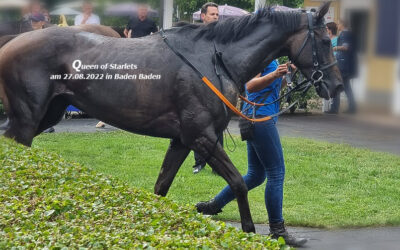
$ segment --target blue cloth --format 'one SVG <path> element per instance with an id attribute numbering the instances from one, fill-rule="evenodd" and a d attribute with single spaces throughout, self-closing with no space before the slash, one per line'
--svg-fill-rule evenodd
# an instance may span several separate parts
<path id="1" fill-rule="evenodd" d="M 254 139 L 247 142 L 248 160 L 248 173 L 243 177 L 249 191 L 250 190 L 264 183 L 264 182 L 267 177 L 267 182 L 265 190 L 265 202 L 270 223 L 277 223 L 283 221 L 282 210 L 283 194 L 283 190 L 285 171 L 284 159 L 280 140 L 275 121 L 272 120 L 260 123 L 255 123 L 254 134 Z M 235 197 L 230 187 L 226 186 L 215 198 L 216 204 L 221 208 L 234 199 Z"/>
<path id="2" fill-rule="evenodd" d="M 334 47 L 332 48 L 337 47 L 338 37 L 334 37 L 336 38 L 331 39 L 332 47 Z M 337 52 L 335 50 L 333 53 L 335 57 L 337 53 Z"/>
<path id="3" fill-rule="evenodd" d="M 249 93 L 246 88 L 246 93 L 248 100 L 259 103 L 259 99 L 267 92 L 271 92 L 267 99 L 262 103 L 271 103 L 279 98 L 282 82 L 282 78 L 279 78 L 262 90 L 254 93 Z M 263 106 L 258 109 L 255 116 L 267 116 L 275 114 L 279 112 L 280 107 L 280 103 L 278 102 L 272 105 Z M 275 60 L 265 68 L 261 74 L 261 76 L 264 76 L 275 71 L 279 66 L 278 62 Z M 253 109 L 250 104 L 244 103 L 242 110 L 247 115 L 251 117 L 253 114 Z M 277 121 L 277 117 L 275 117 L 274 120 Z"/>

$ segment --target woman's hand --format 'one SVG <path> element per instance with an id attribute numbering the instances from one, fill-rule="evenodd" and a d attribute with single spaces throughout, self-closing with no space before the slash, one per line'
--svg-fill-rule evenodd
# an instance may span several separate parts
<path id="1" fill-rule="evenodd" d="M 279 65 L 277 69 L 274 72 L 274 76 L 277 80 L 277 78 L 281 78 L 282 77 L 288 73 L 288 65 L 286 64 L 281 64 L 283 65 Z"/>

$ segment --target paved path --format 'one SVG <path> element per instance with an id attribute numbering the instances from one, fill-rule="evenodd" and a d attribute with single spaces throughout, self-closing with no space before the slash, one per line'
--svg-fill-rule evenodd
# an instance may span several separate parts
<path id="1" fill-rule="evenodd" d="M 331 142 L 349 144 L 356 147 L 367 148 L 376 151 L 387 152 L 400 155 L 400 120 L 398 126 L 386 125 L 379 125 L 365 122 L 364 120 L 355 118 L 350 116 L 340 116 L 316 114 L 310 115 L 302 115 L 285 115 L 280 117 L 278 123 L 278 128 L 281 136 L 298 137 L 302 137 Z M 236 134 L 239 133 L 237 121 L 232 121 L 229 127 L 232 133 Z"/>
<path id="2" fill-rule="evenodd" d="M 307 238 L 308 242 L 303 249 L 318 250 L 367 250 L 400 249 L 400 227 L 370 228 L 358 229 L 332 230 L 294 227 L 289 227 L 288 231 L 294 235 L 300 237 Z M 263 235 L 268 235 L 269 231 L 268 225 L 256 224 L 256 232 Z M 241 228 L 240 224 L 235 222 L 226 222 L 238 228 Z"/>

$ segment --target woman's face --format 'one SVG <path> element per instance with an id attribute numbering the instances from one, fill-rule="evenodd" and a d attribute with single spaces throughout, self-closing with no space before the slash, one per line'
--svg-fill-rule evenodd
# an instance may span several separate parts
<path id="1" fill-rule="evenodd" d="M 338 25 L 338 31 L 342 31 L 343 30 L 343 26 L 341 22 L 339 22 Z"/>
<path id="2" fill-rule="evenodd" d="M 332 37 L 332 33 L 330 29 L 328 28 L 327 27 L 327 32 L 329 37 Z"/>
<path id="3" fill-rule="evenodd" d="M 39 13 L 41 9 L 41 8 L 40 4 L 36 3 L 35 2 L 32 6 L 31 11 L 32 9 L 32 13 Z"/>

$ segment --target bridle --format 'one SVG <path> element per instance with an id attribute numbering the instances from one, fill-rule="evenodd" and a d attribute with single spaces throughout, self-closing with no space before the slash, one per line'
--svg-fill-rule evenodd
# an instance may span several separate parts
<path id="1" fill-rule="evenodd" d="M 318 26 L 314 26 L 313 13 L 307 13 L 308 21 L 308 34 L 293 61 L 295 63 L 305 48 L 309 39 L 311 39 L 312 43 L 313 70 L 310 79 L 305 80 L 289 91 L 283 96 L 271 103 L 263 104 L 254 103 L 241 96 L 240 98 L 254 107 L 257 106 L 266 106 L 277 102 L 294 92 L 301 91 L 301 95 L 305 96 L 313 84 L 317 88 L 322 87 L 326 88 L 325 84 L 322 84 L 324 75 L 323 71 L 337 64 L 336 59 L 334 62 L 327 65 L 320 65 L 317 55 L 317 49 L 315 37 L 315 29 L 320 28 L 326 28 L 322 25 Z M 273 115 L 261 118 L 249 118 L 236 108 L 215 86 L 208 78 L 181 53 L 174 48 L 169 42 L 164 31 L 161 28 L 160 34 L 167 46 L 191 68 L 194 70 L 199 77 L 217 96 L 233 113 L 251 122 L 262 122 L 270 120 L 275 117 L 280 115 L 288 110 L 299 102 L 298 100 L 285 109 L 278 113 Z M 215 52 L 214 57 L 215 71 L 222 85 L 222 80 L 218 69 L 218 65 L 227 73 L 230 78 L 230 73 L 223 61 L 222 56 L 222 52 L 217 49 L 215 42 L 214 43 Z"/>
<path id="2" fill-rule="evenodd" d="M 308 42 L 311 38 L 312 51 L 313 69 L 311 76 L 309 80 L 316 88 L 317 84 L 321 83 L 323 81 L 324 75 L 323 71 L 328 69 L 336 65 L 338 60 L 334 60 L 334 62 L 325 65 L 321 65 L 318 60 L 318 49 L 316 45 L 315 34 L 315 30 L 318 29 L 324 29 L 326 28 L 324 24 L 317 26 L 314 25 L 314 21 L 313 14 L 311 13 L 307 13 L 308 23 L 308 32 L 306 37 L 303 43 L 295 57 L 294 57 L 292 61 L 296 66 L 296 63 L 298 59 L 304 50 L 304 49 L 308 43 Z M 323 83 L 322 86 L 326 88 L 326 87 Z"/>

